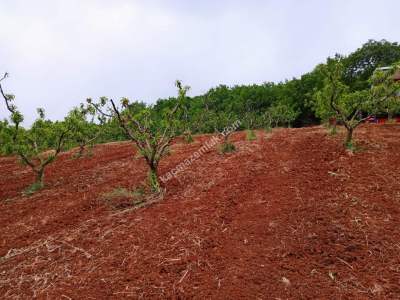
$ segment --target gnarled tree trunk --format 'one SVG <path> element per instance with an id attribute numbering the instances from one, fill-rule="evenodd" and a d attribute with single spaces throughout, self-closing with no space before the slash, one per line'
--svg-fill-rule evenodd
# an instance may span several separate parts
<path id="1" fill-rule="evenodd" d="M 346 135 L 345 145 L 349 145 L 351 144 L 353 140 L 353 136 L 354 128 L 350 127 L 346 127 L 347 132 Z"/>
<path id="2" fill-rule="evenodd" d="M 41 186 L 42 188 L 44 181 L 44 167 L 40 167 L 39 169 L 34 170 L 34 171 L 36 175 L 35 184 L 37 184 Z"/>

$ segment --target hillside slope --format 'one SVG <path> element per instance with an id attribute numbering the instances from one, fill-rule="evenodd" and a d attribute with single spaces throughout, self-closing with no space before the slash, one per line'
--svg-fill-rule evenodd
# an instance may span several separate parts
<path id="1" fill-rule="evenodd" d="M 246 141 L 242 132 L 234 136 L 237 152 L 223 156 L 211 149 L 177 178 L 168 182 L 168 191 L 163 200 L 147 207 L 131 211 L 113 210 L 101 199 L 101 195 L 118 187 L 135 187 L 144 179 L 146 167 L 142 159 L 134 155 L 134 147 L 129 143 L 97 145 L 92 157 L 73 160 L 65 153 L 46 173 L 48 187 L 28 198 L 19 193 L 33 180 L 29 170 L 18 165 L 13 158 L 0 158 L 0 294 L 1 298 L 29 299 L 33 297 L 55 299 L 117 299 L 121 298 L 228 299 L 364 299 L 369 298 L 396 299 L 400 298 L 400 171 L 400 127 L 393 125 L 362 127 L 356 136 L 363 150 L 352 155 L 341 147 L 341 136 L 330 137 L 322 127 L 295 129 L 277 129 L 267 136 L 262 132 L 257 132 L 257 141 Z M 189 156 L 211 137 L 204 135 L 191 144 L 175 143 L 171 155 L 161 164 L 162 174 Z"/>

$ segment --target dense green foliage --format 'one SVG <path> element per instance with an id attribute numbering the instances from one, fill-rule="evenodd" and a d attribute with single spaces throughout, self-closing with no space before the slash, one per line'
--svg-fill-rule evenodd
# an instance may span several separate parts
<path id="1" fill-rule="evenodd" d="M 9 125 L 9 122 L 6 120 L 2 121 L 0 121 L 0 154 L 7 155 L 12 154 L 12 135 L 13 137 L 12 129 Z"/>
<path id="2" fill-rule="evenodd" d="M 345 83 L 349 86 L 351 91 L 368 89 L 370 85 L 369 80 L 377 68 L 392 65 L 392 64 L 400 61 L 400 45 L 397 43 L 391 43 L 385 40 L 379 41 L 370 40 L 357 50 L 346 57 L 343 62 L 345 70 L 344 79 Z"/>
<path id="3" fill-rule="evenodd" d="M 351 145 L 352 141 L 353 132 L 361 123 L 369 118 L 373 115 L 387 110 L 390 102 L 396 101 L 396 95 L 400 88 L 399 83 L 393 80 L 394 73 L 400 70 L 400 66 L 396 64 L 385 70 L 376 70 L 370 79 L 373 87 L 361 90 L 354 90 L 351 86 L 346 83 L 344 59 L 338 56 L 333 59 L 329 58 L 326 64 L 320 65 L 318 69 L 324 77 L 324 81 L 323 88 L 315 93 L 315 110 L 318 115 L 323 118 L 335 117 L 347 129 L 346 145 Z"/>
<path id="4" fill-rule="evenodd" d="M 312 124 L 317 124 L 327 119 L 327 117 L 316 112 L 315 94 L 323 89 L 326 75 L 320 70 L 325 63 L 318 66 L 310 72 L 300 77 L 278 83 L 267 82 L 260 85 L 239 85 L 231 87 L 220 85 L 211 89 L 203 95 L 187 98 L 187 107 L 190 131 L 195 132 L 214 132 L 216 127 L 227 126 L 230 121 L 238 119 L 243 120 L 241 129 L 258 128 L 269 126 L 304 126 Z M 371 41 L 347 56 L 340 56 L 343 67 L 342 81 L 348 88 L 352 92 L 370 89 L 371 85 L 370 78 L 378 67 L 390 66 L 400 60 L 400 44 L 383 41 Z M 172 107 L 176 100 L 175 98 L 159 99 L 154 108 Z M 394 113 L 400 113 L 397 109 Z"/>
<path id="5" fill-rule="evenodd" d="M 71 132 L 70 136 L 68 140 L 70 147 L 78 145 L 80 150 L 76 153 L 76 157 L 81 157 L 84 153 L 88 145 L 92 146 L 101 135 L 103 130 L 104 118 L 97 118 L 97 122 L 96 124 L 95 111 L 90 107 L 86 107 L 82 104 L 79 108 L 75 108 L 71 110 L 65 119 L 66 124 L 71 128 Z"/>

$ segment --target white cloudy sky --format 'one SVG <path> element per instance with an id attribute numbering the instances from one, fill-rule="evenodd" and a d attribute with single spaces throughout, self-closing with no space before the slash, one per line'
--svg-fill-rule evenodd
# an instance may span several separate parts
<path id="1" fill-rule="evenodd" d="M 34 119 L 36 107 L 44 107 L 50 119 L 60 119 L 73 107 L 89 97 L 107 96 L 115 98 L 125 97 L 151 102 L 161 98 L 175 95 L 174 81 L 179 78 L 192 87 L 191 95 L 202 93 L 211 87 L 222 83 L 230 85 L 278 81 L 297 76 L 310 70 L 329 55 L 351 52 L 369 39 L 400 41 L 399 18 L 400 4 L 399 0 L 290 0 L 238 1 L 216 0 L 191 1 L 166 0 L 162 1 L 110 0 L 0 0 L 0 73 L 7 71 L 12 75 L 4 84 L 6 90 L 17 95 L 17 104 L 26 115 L 27 125 Z M 0 119 L 6 116 L 3 104 L 0 110 Z"/>

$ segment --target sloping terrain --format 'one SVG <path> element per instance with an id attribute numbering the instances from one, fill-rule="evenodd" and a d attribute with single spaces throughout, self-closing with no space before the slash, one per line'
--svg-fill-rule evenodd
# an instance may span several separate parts
<path id="1" fill-rule="evenodd" d="M 168 182 L 166 195 L 162 201 L 136 210 L 114 210 L 101 200 L 102 195 L 119 187 L 133 188 L 145 179 L 146 166 L 130 143 L 115 143 L 95 146 L 93 157 L 73 159 L 66 153 L 46 171 L 47 188 L 31 196 L 22 196 L 21 191 L 33 180 L 29 169 L 18 165 L 14 158 L 0 158 L 0 299 L 118 299 L 122 298 L 143 299 L 360 299 L 400 299 L 400 125 L 370 125 L 362 128 L 355 134 L 362 150 L 353 154 L 344 150 L 341 144 L 342 135 L 330 137 L 324 128 L 278 129 L 267 135 L 260 131 L 255 141 L 246 141 L 244 133 L 234 135 L 236 152 L 224 156 L 211 149 L 176 178 Z M 177 143 L 173 145 L 171 155 L 160 165 L 163 174 L 188 157 L 212 136 L 203 135 L 191 144 Z"/>

